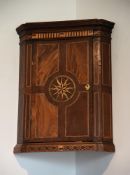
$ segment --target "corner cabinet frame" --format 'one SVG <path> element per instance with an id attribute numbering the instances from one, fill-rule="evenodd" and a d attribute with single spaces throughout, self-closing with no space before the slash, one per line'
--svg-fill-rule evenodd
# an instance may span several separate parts
<path id="1" fill-rule="evenodd" d="M 86 151 L 86 150 L 114 152 L 115 148 L 113 143 L 112 124 L 112 91 L 111 68 L 111 34 L 114 23 L 112 22 L 101 19 L 92 19 L 88 20 L 61 21 L 53 22 L 49 22 L 29 23 L 23 24 L 17 28 L 17 32 L 20 38 L 20 63 L 19 86 L 18 134 L 17 140 L 17 144 L 14 148 L 14 153 L 31 152 L 73 151 Z"/>

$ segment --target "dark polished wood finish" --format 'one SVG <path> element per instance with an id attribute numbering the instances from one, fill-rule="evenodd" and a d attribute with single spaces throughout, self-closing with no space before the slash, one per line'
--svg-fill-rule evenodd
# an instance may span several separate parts
<path id="1" fill-rule="evenodd" d="M 20 38 L 20 64 L 19 87 L 19 102 L 18 125 L 18 131 L 17 144 L 14 148 L 14 153 L 30 152 L 65 151 L 80 151 L 84 150 L 103 151 L 113 152 L 115 149 L 113 142 L 112 125 L 112 98 L 111 63 L 111 34 L 114 23 L 112 22 L 101 19 L 94 19 L 90 20 L 63 21 L 53 22 L 29 23 L 23 24 L 17 28 L 17 32 Z"/>

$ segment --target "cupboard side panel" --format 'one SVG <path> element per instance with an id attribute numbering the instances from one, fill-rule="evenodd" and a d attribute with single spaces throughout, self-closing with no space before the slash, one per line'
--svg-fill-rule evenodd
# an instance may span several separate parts
<path id="1" fill-rule="evenodd" d="M 102 139 L 102 124 L 101 107 L 101 71 L 102 67 L 101 62 L 101 38 L 97 37 L 99 38 L 94 38 L 93 41 L 93 110 L 94 126 L 94 139 L 97 141 L 101 141 Z"/>
<path id="2" fill-rule="evenodd" d="M 101 46 L 102 52 L 102 85 L 105 86 L 111 86 L 112 82 L 111 84 L 111 48 L 110 41 L 102 41 L 101 45 L 102 47 Z"/>
<path id="3" fill-rule="evenodd" d="M 30 137 L 30 117 L 31 113 L 30 115 L 31 107 L 31 95 L 29 94 L 24 94 L 24 140 L 31 138 Z"/>
<path id="4" fill-rule="evenodd" d="M 26 55 L 25 57 L 26 49 L 26 45 L 24 42 L 22 45 L 21 43 L 20 50 L 20 58 L 19 62 L 20 60 L 19 67 L 19 95 L 18 110 L 18 119 L 17 134 L 17 143 L 22 143 L 23 141 L 24 133 L 23 135 L 24 129 L 24 92 L 23 90 L 25 86 L 25 63 Z"/>
<path id="5" fill-rule="evenodd" d="M 96 38 L 95 40 L 94 38 L 93 45 L 93 81 L 94 85 L 99 86 L 101 85 L 101 45 L 100 38 Z"/>
<path id="6" fill-rule="evenodd" d="M 25 73 L 26 71 L 25 76 L 26 76 L 25 79 L 25 83 L 26 87 L 30 87 L 31 85 L 31 74 L 32 60 L 32 43 L 27 43 L 26 48 L 26 58 L 25 63 L 26 61 L 26 67 L 25 65 L 26 70 Z"/>
<path id="7" fill-rule="evenodd" d="M 102 110 L 103 126 L 103 140 L 111 140 L 112 138 L 112 103 L 111 94 L 106 92 L 102 92 Z"/>
<path id="8" fill-rule="evenodd" d="M 102 125 L 101 110 L 101 93 L 97 91 L 98 92 L 94 92 L 93 95 L 93 108 L 94 122 L 94 136 L 97 141 L 101 141 L 102 137 Z"/>

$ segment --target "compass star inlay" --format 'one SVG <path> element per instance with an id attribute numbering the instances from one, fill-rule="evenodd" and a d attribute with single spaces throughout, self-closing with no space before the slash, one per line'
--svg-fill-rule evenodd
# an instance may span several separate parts
<path id="1" fill-rule="evenodd" d="M 65 75 L 60 75 L 56 77 L 55 77 L 51 82 L 49 86 L 49 93 L 50 95 L 53 99 L 54 100 L 58 102 L 65 102 L 69 100 L 74 96 L 76 89 L 76 87 L 74 81 L 69 77 Z"/>

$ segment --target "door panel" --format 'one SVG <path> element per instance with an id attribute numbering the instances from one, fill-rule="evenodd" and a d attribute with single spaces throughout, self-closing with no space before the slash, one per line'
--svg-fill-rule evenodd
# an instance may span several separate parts
<path id="1" fill-rule="evenodd" d="M 76 77 L 79 82 L 79 83 L 84 84 L 88 82 L 89 82 L 89 45 L 88 41 L 81 41 L 77 42 L 71 42 L 67 43 L 67 47 L 66 50 L 67 48 L 66 65 L 66 69 L 67 71 L 72 73 Z"/>
<path id="2" fill-rule="evenodd" d="M 66 123 L 65 121 L 66 127 L 66 136 L 88 136 L 89 134 L 89 94 L 85 92 L 81 92 L 77 100 L 72 104 L 66 107 Z"/>
<path id="3" fill-rule="evenodd" d="M 58 71 L 59 61 L 59 44 L 57 43 L 50 43 L 46 44 L 42 43 L 37 43 L 36 50 L 36 85 L 43 85 L 41 86 L 45 85 L 46 82 L 49 76 Z"/>
<path id="4" fill-rule="evenodd" d="M 31 112 L 31 138 L 54 138 L 58 136 L 58 110 L 57 106 L 56 106 L 49 102 L 45 95 L 46 94 L 34 94 L 36 95 L 32 95 Z"/>

